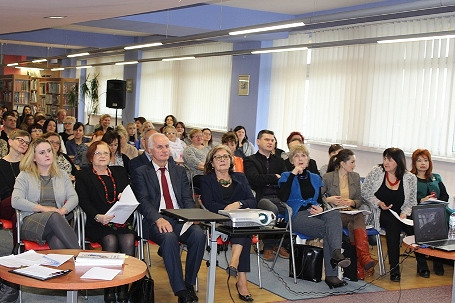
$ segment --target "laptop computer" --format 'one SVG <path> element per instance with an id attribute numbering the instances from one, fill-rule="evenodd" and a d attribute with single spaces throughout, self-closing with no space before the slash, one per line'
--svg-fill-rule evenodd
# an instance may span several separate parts
<path id="1" fill-rule="evenodd" d="M 414 224 L 415 242 L 420 245 L 426 245 L 431 248 L 440 249 L 446 251 L 455 251 L 455 240 L 448 240 L 448 227 L 446 215 L 446 208 L 445 204 L 430 204 L 426 205 L 422 205 L 414 206 L 412 211 Z"/>

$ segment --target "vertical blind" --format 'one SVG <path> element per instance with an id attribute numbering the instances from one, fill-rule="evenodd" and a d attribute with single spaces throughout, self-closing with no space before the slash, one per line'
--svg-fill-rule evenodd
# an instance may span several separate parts
<path id="1" fill-rule="evenodd" d="M 326 142 L 337 142 L 377 148 L 398 147 L 410 153 L 417 148 L 427 148 L 436 156 L 448 157 L 453 155 L 454 147 L 455 115 L 454 104 L 455 99 L 454 58 L 455 39 L 446 39 L 386 44 L 353 45 L 321 48 L 298 52 L 273 54 L 270 104 L 269 127 L 276 131 L 278 140 L 282 142 L 291 131 L 297 130 L 302 132 L 306 138 Z M 274 46 L 292 45 L 300 43 L 321 42 L 431 32 L 441 30 L 451 30 L 450 25 L 455 21 L 455 17 L 448 16 L 435 18 L 415 19 L 390 23 L 381 23 L 322 30 L 309 33 L 298 33 L 279 41 L 275 41 Z"/>
<path id="2" fill-rule="evenodd" d="M 195 60 L 191 60 L 164 62 L 158 61 L 143 63 L 140 94 L 141 98 L 139 109 L 140 115 L 152 121 L 164 121 L 165 116 L 172 114 L 179 120 L 194 127 L 207 127 L 218 130 L 226 130 L 227 126 L 228 112 L 231 82 L 232 56 L 220 56 L 216 57 L 199 58 Z M 143 54 L 143 59 L 176 56 L 184 56 L 188 54 L 217 52 L 232 50 L 232 43 L 213 43 L 211 44 L 201 45 L 169 50 L 148 51 Z"/>

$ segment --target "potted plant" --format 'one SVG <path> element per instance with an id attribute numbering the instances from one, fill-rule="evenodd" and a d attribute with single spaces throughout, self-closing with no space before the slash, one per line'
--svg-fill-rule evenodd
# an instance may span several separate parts
<path id="1" fill-rule="evenodd" d="M 78 101 L 78 85 L 76 84 L 74 85 L 73 85 L 71 89 L 66 95 L 67 101 L 68 99 L 68 104 L 72 106 L 76 106 Z"/>
<path id="2" fill-rule="evenodd" d="M 81 86 L 81 92 L 84 97 L 88 117 L 87 124 L 88 126 L 90 123 L 90 118 L 92 114 L 97 114 L 99 109 L 99 92 L 98 94 L 99 86 L 99 82 L 98 78 L 99 74 L 94 74 L 92 77 L 89 73 L 84 82 Z M 90 133 L 92 131 L 86 131 L 86 133 Z"/>

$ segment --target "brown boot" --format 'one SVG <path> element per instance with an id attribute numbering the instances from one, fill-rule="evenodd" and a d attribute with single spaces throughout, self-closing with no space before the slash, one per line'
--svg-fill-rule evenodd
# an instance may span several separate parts
<path id="1" fill-rule="evenodd" d="M 357 258 L 357 278 L 360 280 L 364 280 L 365 278 L 365 270 L 363 266 L 362 266 L 360 262 L 360 258 Z"/>
<path id="2" fill-rule="evenodd" d="M 355 243 L 357 258 L 359 262 L 357 263 L 359 264 L 367 271 L 374 267 L 377 262 L 371 258 L 371 256 L 369 251 L 369 247 L 367 234 L 365 229 L 354 229 L 354 233 Z"/>

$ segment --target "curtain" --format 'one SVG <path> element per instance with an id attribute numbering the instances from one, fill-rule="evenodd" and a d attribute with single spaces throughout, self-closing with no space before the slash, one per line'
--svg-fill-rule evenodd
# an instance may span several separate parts
<path id="1" fill-rule="evenodd" d="M 283 142 L 291 131 L 301 131 L 306 138 L 323 142 L 335 142 L 382 149 L 393 146 L 401 148 L 406 152 L 411 152 L 417 148 L 428 148 L 433 156 L 450 157 L 454 153 L 455 107 L 454 57 L 455 39 L 445 39 L 387 44 L 370 44 L 317 48 L 306 51 L 274 54 L 272 62 L 271 97 L 269 120 L 270 129 L 275 130 L 279 142 Z M 455 18 L 450 16 L 436 18 L 414 19 L 402 21 L 326 29 L 313 32 L 303 32 L 294 34 L 287 39 L 275 41 L 274 46 L 291 45 L 300 43 L 333 41 L 430 32 L 441 30 L 450 30 Z"/>
<path id="2" fill-rule="evenodd" d="M 217 57 L 198 58 L 193 60 L 175 61 L 166 62 L 158 61 L 143 63 L 141 78 L 141 88 L 140 92 L 141 100 L 139 108 L 139 114 L 149 120 L 163 122 L 166 115 L 173 114 L 180 121 L 193 127 L 207 127 L 217 130 L 227 130 L 227 123 L 231 81 L 232 61 L 232 56 L 221 56 Z M 143 53 L 143 59 L 176 56 L 184 56 L 188 54 L 217 52 L 232 50 L 232 43 L 213 43 L 208 44 L 168 50 L 148 51 Z"/>

